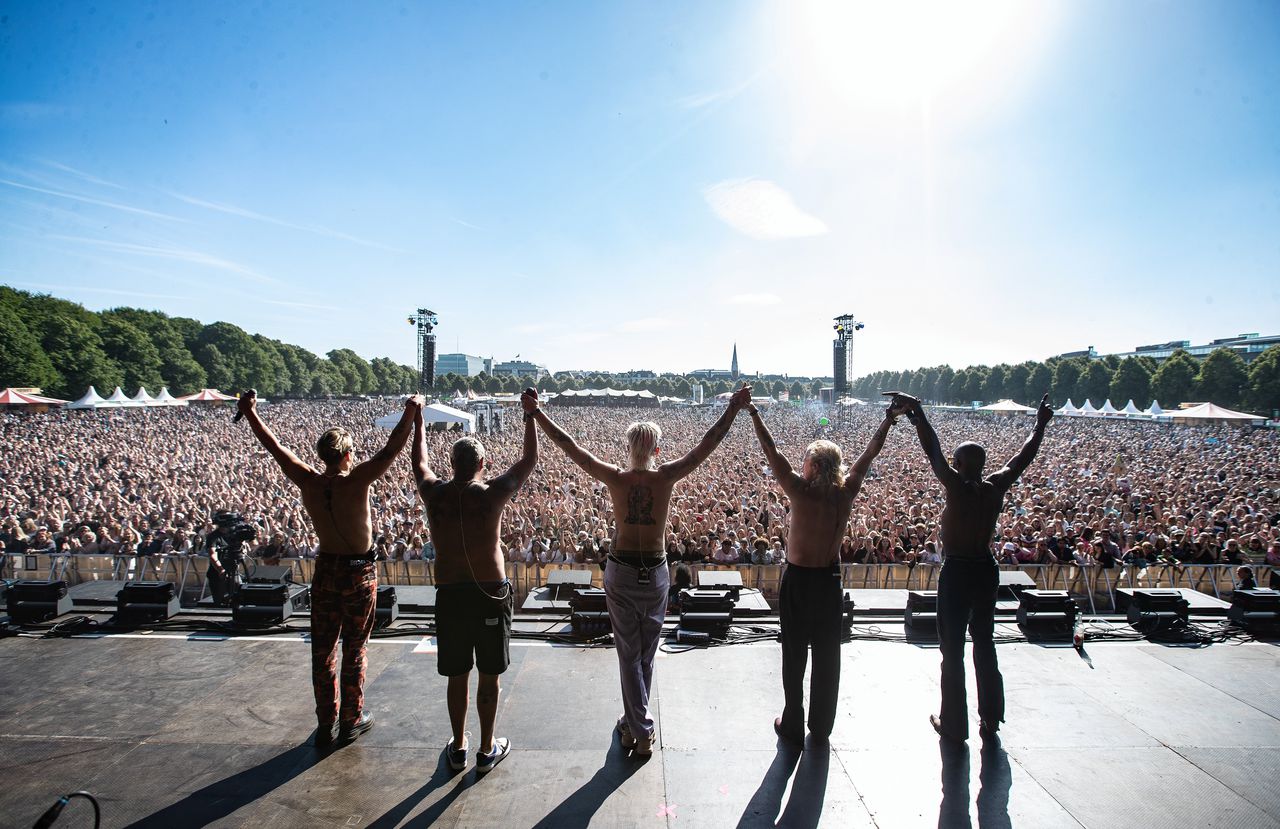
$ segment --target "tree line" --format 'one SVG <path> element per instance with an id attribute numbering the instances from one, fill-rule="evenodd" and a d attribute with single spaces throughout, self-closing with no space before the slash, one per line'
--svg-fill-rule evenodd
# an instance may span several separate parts
<path id="1" fill-rule="evenodd" d="M 1217 348 L 1201 362 L 1181 348 L 1161 363 L 1144 356 L 1122 358 L 1112 354 L 1098 359 L 1075 357 L 990 366 L 970 366 L 957 371 L 946 365 L 899 372 L 881 371 L 860 377 L 851 384 L 852 392 L 859 397 L 871 397 L 883 390 L 901 390 L 936 403 L 966 405 L 974 401 L 994 402 L 1006 398 L 1033 406 L 1047 391 L 1056 408 L 1070 399 L 1079 407 L 1087 399 L 1099 408 L 1109 398 L 1116 408 L 1123 408 L 1131 398 L 1139 408 L 1145 408 L 1155 398 L 1166 410 L 1187 402 L 1210 402 L 1230 408 L 1246 407 L 1264 416 L 1280 408 L 1280 346 L 1272 346 L 1247 364 L 1232 348 Z"/>
<path id="2" fill-rule="evenodd" d="M 229 390 L 256 388 L 264 397 L 281 396 L 300 397 L 338 395 L 406 393 L 417 390 L 417 370 L 385 358 L 364 359 L 350 349 L 334 349 L 322 358 L 304 348 L 245 331 L 227 322 L 204 324 L 194 319 L 168 316 L 161 312 L 123 307 L 95 313 L 67 300 L 0 286 L 0 387 L 37 387 L 54 396 L 75 399 L 92 385 L 105 395 L 118 385 L 132 394 L 141 385 L 154 392 L 166 385 L 175 396 L 210 387 Z"/>
<path id="3" fill-rule="evenodd" d="M 794 400 L 818 397 L 820 388 L 831 386 L 829 381 L 808 378 L 766 379 L 744 376 L 736 383 L 724 379 L 709 381 L 701 378 L 671 373 L 651 378 L 626 379 L 612 375 L 602 374 L 583 375 L 571 372 L 559 372 L 533 383 L 530 379 L 506 375 L 496 376 L 483 372 L 469 377 L 452 373 L 436 376 L 435 387 L 439 393 L 457 393 L 496 394 L 517 393 L 529 385 L 536 385 L 541 392 L 559 392 L 567 390 L 596 389 L 608 387 L 650 391 L 656 395 L 686 399 L 691 396 L 693 386 L 701 384 L 706 398 L 731 391 L 743 382 L 752 384 L 754 395 L 774 397 L 784 392 Z"/>

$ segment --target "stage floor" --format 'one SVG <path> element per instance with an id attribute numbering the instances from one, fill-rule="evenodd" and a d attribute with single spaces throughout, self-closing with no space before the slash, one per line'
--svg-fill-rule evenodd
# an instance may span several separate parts
<path id="1" fill-rule="evenodd" d="M 1049 827 L 1280 826 L 1280 649 L 1271 644 L 1215 645 L 1199 649 L 1130 643 L 1098 643 L 1087 648 L 1091 664 L 1071 649 L 1022 644 L 999 646 L 1009 700 L 1003 747 L 983 747 L 975 732 L 968 749 L 944 749 L 926 723 L 938 700 L 937 649 L 898 643 L 860 642 L 845 645 L 839 719 L 828 751 L 811 745 L 802 755 L 779 749 L 770 725 L 781 706 L 777 644 L 739 645 L 661 655 L 655 672 L 660 749 L 645 763 L 623 753 L 611 729 L 620 709 L 614 651 L 516 642 L 500 706 L 499 733 L 512 738 L 513 754 L 484 779 L 449 772 L 440 752 L 449 735 L 443 687 L 429 639 L 372 642 L 367 695 L 378 725 L 353 744 L 323 756 L 310 746 L 314 727 L 306 643 L 297 637 L 194 641 L 174 633 L 91 639 L 0 640 L 0 825 L 27 827 L 61 794 L 84 788 L 101 798 L 104 826 L 417 827 L 553 827 L 916 826 Z M 91 826 L 84 801 L 73 801 L 57 825 Z"/>

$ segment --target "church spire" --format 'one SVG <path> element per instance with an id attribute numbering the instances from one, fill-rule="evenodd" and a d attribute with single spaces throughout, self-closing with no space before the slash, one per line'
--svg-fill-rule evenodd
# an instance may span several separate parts
<path id="1" fill-rule="evenodd" d="M 731 371 L 732 379 L 736 382 L 739 378 L 739 367 L 737 351 L 735 342 L 733 347 L 733 351 L 731 363 Z"/>

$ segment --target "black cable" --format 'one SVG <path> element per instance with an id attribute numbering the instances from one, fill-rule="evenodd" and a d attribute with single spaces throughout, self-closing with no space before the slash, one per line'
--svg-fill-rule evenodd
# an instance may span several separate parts
<path id="1" fill-rule="evenodd" d="M 83 797 L 91 802 L 94 812 L 94 828 L 98 829 L 100 825 L 101 815 L 99 803 L 93 795 L 86 791 L 76 791 L 60 798 L 47 810 L 40 817 L 34 825 L 32 829 L 48 829 L 57 819 L 70 800 L 75 797 Z"/>

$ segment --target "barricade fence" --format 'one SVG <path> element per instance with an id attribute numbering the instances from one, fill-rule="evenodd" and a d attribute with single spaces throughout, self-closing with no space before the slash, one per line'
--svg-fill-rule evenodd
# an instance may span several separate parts
<path id="1" fill-rule="evenodd" d="M 1116 591 L 1121 588 L 1190 588 L 1223 599 L 1235 588 L 1235 565 L 1152 565 L 1142 568 L 1119 566 L 1112 568 L 1066 564 L 1045 565 L 1002 565 L 1001 570 L 1019 570 L 1029 575 L 1039 589 L 1069 591 L 1091 612 L 1108 613 L 1116 611 Z M 177 582 L 185 594 L 199 594 L 204 582 L 209 558 L 198 555 L 117 556 L 56 554 L 52 555 L 10 554 L 4 563 L 4 577 L 19 579 L 64 579 L 70 585 L 99 580 L 160 580 Z M 843 564 L 840 571 L 844 588 L 890 590 L 936 590 L 940 564 Z M 513 586 L 518 607 L 531 592 L 546 584 L 551 572 L 564 569 L 590 570 L 593 586 L 603 587 L 603 572 L 598 564 L 542 564 L 506 563 L 506 574 Z M 767 601 L 776 602 L 783 568 L 779 565 L 723 565 L 690 563 L 695 585 L 698 571 L 727 570 L 739 572 L 745 587 L 759 589 Z M 430 560 L 399 560 L 378 562 L 379 583 L 408 586 L 434 585 L 434 565 Z M 314 572 L 314 558 L 281 559 L 279 564 L 292 567 L 294 582 L 310 583 Z M 251 574 L 258 562 L 251 557 L 246 561 Z M 1258 565 L 1259 582 L 1265 584 L 1262 574 L 1266 568 Z"/>

